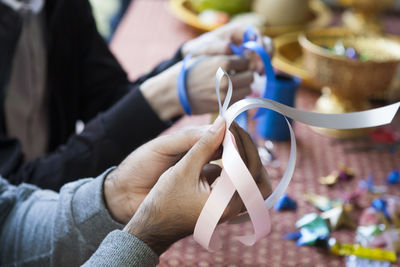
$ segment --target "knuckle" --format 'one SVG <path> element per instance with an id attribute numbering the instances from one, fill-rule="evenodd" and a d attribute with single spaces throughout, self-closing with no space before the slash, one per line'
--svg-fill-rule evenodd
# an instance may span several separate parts
<path id="1" fill-rule="evenodd" d="M 198 149 L 202 150 L 205 149 L 210 146 L 210 141 L 208 137 L 206 136 L 204 136 L 204 137 L 200 139 L 198 145 Z"/>

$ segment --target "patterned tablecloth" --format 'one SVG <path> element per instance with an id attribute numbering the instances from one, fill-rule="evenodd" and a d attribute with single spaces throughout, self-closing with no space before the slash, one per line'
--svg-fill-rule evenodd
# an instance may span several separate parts
<path id="1" fill-rule="evenodd" d="M 400 153 L 376 152 L 348 153 L 346 149 L 364 143 L 357 141 L 335 144 L 333 139 L 317 134 L 308 127 L 299 123 L 295 123 L 298 152 L 297 165 L 293 179 L 288 189 L 288 194 L 298 201 L 298 208 L 296 212 L 271 212 L 273 227 L 272 233 L 251 247 L 246 247 L 233 240 L 233 236 L 251 232 L 252 228 L 250 224 L 231 226 L 224 225 L 220 226 L 219 231 L 223 238 L 224 248 L 218 252 L 210 253 L 205 250 L 196 243 L 191 236 L 179 241 L 160 257 L 160 266 L 315 266 L 344 266 L 344 259 L 318 250 L 314 247 L 297 247 L 294 242 L 281 240 L 284 234 L 295 230 L 294 222 L 304 214 L 318 211 L 303 200 L 303 193 L 314 193 L 323 195 L 333 198 L 339 197 L 345 192 L 350 192 L 356 187 L 360 180 L 372 173 L 377 184 L 383 184 L 387 173 L 396 167 L 400 167 Z M 120 26 L 111 45 L 112 50 L 120 61 L 132 79 L 145 72 L 162 59 L 171 56 L 179 45 L 189 38 L 195 37 L 198 33 L 183 24 L 172 16 L 168 10 L 167 2 L 158 0 L 134 0 Z M 331 188 L 321 185 L 317 182 L 318 177 L 327 175 L 337 169 L 338 163 L 343 163 L 355 169 L 356 177 L 351 181 Z M 281 165 L 277 168 L 267 168 L 273 185 L 277 184 L 286 167 L 290 143 L 275 143 L 275 150 Z M 296 107 L 305 110 L 312 110 L 314 104 L 319 95 L 316 91 L 301 88 L 297 96 Z M 170 131 L 188 125 L 208 123 L 210 119 L 208 115 L 185 118 L 178 122 Z M 343 242 L 352 242 L 354 237 L 354 231 L 348 230 L 334 231 L 333 236 Z M 392 18 L 386 24 L 391 32 L 400 32 L 400 19 Z M 400 185 L 389 187 L 389 192 L 400 197 Z M 368 205 L 369 199 L 361 199 L 361 205 Z M 398 115 L 394 125 L 400 125 Z"/>

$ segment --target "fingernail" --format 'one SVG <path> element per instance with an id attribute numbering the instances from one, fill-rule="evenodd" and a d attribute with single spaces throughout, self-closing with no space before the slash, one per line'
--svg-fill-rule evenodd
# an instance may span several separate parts
<path id="1" fill-rule="evenodd" d="M 218 116 L 217 118 L 209 129 L 210 132 L 215 133 L 219 131 L 225 124 L 225 121 L 223 117 L 222 116 Z"/>

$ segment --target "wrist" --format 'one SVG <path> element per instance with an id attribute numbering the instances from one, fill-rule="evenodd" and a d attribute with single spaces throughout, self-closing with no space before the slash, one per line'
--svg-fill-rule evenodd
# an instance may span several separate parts
<path id="1" fill-rule="evenodd" d="M 129 209 L 129 204 L 125 195 L 125 191 L 120 189 L 121 188 L 118 182 L 117 173 L 117 168 L 108 174 L 104 179 L 103 188 L 105 204 L 110 214 L 113 219 L 120 223 L 126 224 L 130 219 L 135 212 Z"/>
<path id="2" fill-rule="evenodd" d="M 168 75 L 170 71 L 179 71 L 179 64 L 172 67 L 177 69 L 172 69 L 164 73 L 158 75 L 144 82 L 140 87 L 140 89 L 143 95 L 152 108 L 154 110 L 161 120 L 166 121 L 180 115 L 183 115 L 184 113 L 183 109 L 180 104 L 176 87 L 176 79 L 177 75 Z"/>
<path id="3" fill-rule="evenodd" d="M 159 222 L 155 214 L 154 206 L 141 207 L 138 211 L 124 228 L 123 231 L 127 232 L 133 235 L 148 245 L 156 254 L 160 256 L 164 252 L 176 241 L 185 236 L 176 237 L 176 234 L 174 234 L 173 227 L 169 227 L 172 229 L 167 229 L 169 224 L 165 223 Z M 147 210 L 144 212 L 140 209 Z"/>

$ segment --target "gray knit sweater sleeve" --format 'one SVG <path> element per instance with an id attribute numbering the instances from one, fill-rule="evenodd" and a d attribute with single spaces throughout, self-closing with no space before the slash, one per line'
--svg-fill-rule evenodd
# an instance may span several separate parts
<path id="1" fill-rule="evenodd" d="M 41 190 L 34 186 L 23 184 L 17 187 L 8 184 L 4 179 L 0 177 L 0 266 L 79 266 L 89 259 L 105 237 L 113 230 L 121 229 L 122 225 L 113 220 L 106 209 L 103 197 L 103 181 L 108 171 L 94 179 L 90 178 L 76 181 L 63 186 L 59 194 L 48 190 Z M 106 266 L 110 262 L 116 263 L 124 257 L 129 257 L 131 263 L 133 258 L 145 264 L 158 261 L 158 257 L 142 242 L 131 235 L 131 241 L 127 241 L 127 232 L 124 239 L 120 239 L 121 231 L 117 231 L 117 236 L 113 233 L 104 241 L 99 250 L 87 264 L 91 262 L 96 262 L 96 266 Z M 124 245 L 131 245 L 138 244 L 136 248 L 130 250 L 131 254 L 127 256 L 118 253 L 128 253 Z"/>
<path id="2" fill-rule="evenodd" d="M 83 266 L 86 267 L 106 267 L 110 266 L 129 267 L 127 266 L 143 267 L 156 266 L 158 262 L 158 256 L 143 242 L 131 234 L 122 231 L 116 230 L 108 234 L 108 235 L 101 244 L 99 248 Z"/>

